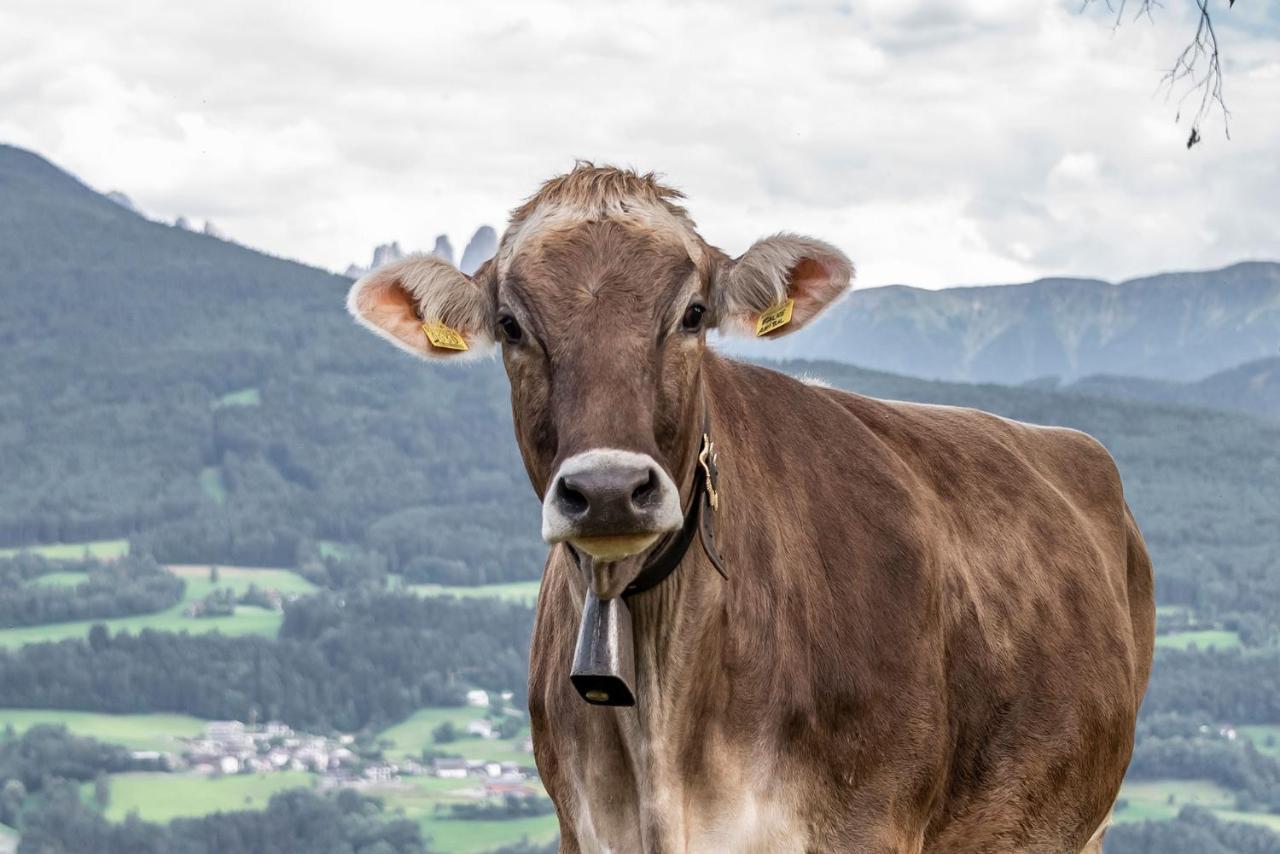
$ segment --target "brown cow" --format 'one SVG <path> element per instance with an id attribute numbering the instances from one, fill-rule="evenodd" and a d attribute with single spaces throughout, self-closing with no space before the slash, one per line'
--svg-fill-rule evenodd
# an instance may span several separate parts
<path id="1" fill-rule="evenodd" d="M 558 812 L 565 852 L 1095 852 L 1131 754 L 1136 714 L 1149 678 L 1154 618 L 1151 566 L 1110 456 L 1094 439 L 1072 430 L 1027 425 L 973 410 L 883 401 L 805 384 L 770 370 L 725 359 L 705 346 L 707 329 L 752 331 L 767 313 L 777 336 L 802 327 L 848 288 L 853 268 L 839 250 L 819 241 L 782 234 L 760 241 L 735 261 L 702 240 L 671 189 L 647 175 L 584 164 L 548 182 L 513 215 L 496 257 L 469 279 L 437 258 L 415 257 L 377 270 L 353 286 L 348 307 L 365 326 L 419 357 L 455 358 L 498 342 L 511 383 L 516 434 L 531 483 L 544 502 L 543 533 L 551 547 L 537 608 L 529 691 L 537 765 Z M 585 601 L 616 610 L 621 595 L 631 622 L 635 706 L 597 706 L 586 703 L 569 679 Z M 641 593 L 638 580 L 674 552 L 674 570 Z M 699 548 L 684 535 L 699 524 L 716 534 Z M 713 474 L 704 431 L 714 445 L 719 478 Z"/>

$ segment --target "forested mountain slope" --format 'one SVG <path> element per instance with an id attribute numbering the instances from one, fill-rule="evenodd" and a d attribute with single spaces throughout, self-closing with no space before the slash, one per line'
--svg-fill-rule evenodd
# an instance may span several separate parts
<path id="1" fill-rule="evenodd" d="M 218 240 L 146 220 L 95 193 L 34 154 L 0 146 L 0 345 L 7 365 L 0 375 L 0 451 L 6 475 L 0 479 L 0 546 L 145 534 L 168 559 L 212 559 L 275 565 L 292 562 L 299 542 L 318 539 L 376 542 L 386 552 L 424 554 L 418 532 L 430 528 L 435 574 L 461 571 L 462 553 L 498 576 L 537 573 L 541 559 L 536 510 L 511 437 L 505 380 L 492 364 L 473 371 L 424 365 L 394 352 L 355 327 L 342 308 L 349 280 Z"/>
<path id="2" fill-rule="evenodd" d="M 1089 376 L 1067 386 L 1066 390 L 1081 394 L 1170 403 L 1244 412 L 1271 417 L 1280 417 L 1280 355 L 1256 360 L 1219 372 L 1196 382 L 1181 382 L 1104 374 Z"/>
<path id="3" fill-rule="evenodd" d="M 457 367 L 422 364 L 394 351 L 356 327 L 342 310 L 347 279 L 137 217 L 27 151 L 0 147 L 0 336 L 8 369 L 0 375 L 0 546 L 127 536 L 162 561 L 292 565 L 299 552 L 326 540 L 361 546 L 413 580 L 468 582 L 537 577 L 545 550 L 538 538 L 538 511 L 512 439 L 506 379 L 495 361 Z M 1160 570 L 1159 598 L 1224 613 L 1268 608 L 1258 599 L 1273 589 L 1280 550 L 1273 523 L 1280 501 L 1280 424 L 1242 416 L 1020 388 L 928 382 L 841 365 L 788 362 L 779 367 L 793 373 L 819 373 L 837 385 L 877 396 L 976 406 L 1029 421 L 1076 426 L 1102 439 L 1116 456 Z"/>

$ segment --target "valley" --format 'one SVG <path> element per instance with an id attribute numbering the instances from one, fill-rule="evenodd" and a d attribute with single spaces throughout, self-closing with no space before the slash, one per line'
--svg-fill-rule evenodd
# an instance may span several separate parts
<path id="1" fill-rule="evenodd" d="M 5 623 L 0 623 L 0 815 L 39 840 L 83 828 L 110 854 L 135 850 L 127 815 L 136 812 L 155 851 L 171 836 L 214 839 L 230 825 L 271 829 L 311 810 L 354 835 L 374 826 L 396 839 L 430 835 L 434 851 L 540 850 L 556 833 L 530 769 L 523 711 L 530 625 L 545 549 L 538 535 L 539 511 L 512 436 L 508 385 L 498 364 L 440 368 L 400 358 L 355 328 L 341 307 L 348 279 L 135 216 L 32 153 L 0 145 L 0 286 L 8 302 L 0 324 L 9 369 L 0 375 L 0 565 Z M 1156 566 L 1159 619 L 1155 668 L 1107 854 L 1135 851 L 1139 833 L 1181 833 L 1205 809 L 1220 836 L 1240 822 L 1269 833 L 1280 813 L 1280 424 L 1266 408 L 1248 408 L 1250 388 L 1272 388 L 1258 341 L 1272 347 L 1276 265 L 1260 263 L 1131 283 L 1047 283 L 936 296 L 885 288 L 850 301 L 825 332 L 831 349 L 783 346 L 747 353 L 785 373 L 873 396 L 982 409 L 1029 422 L 1073 427 L 1094 435 L 1112 452 Z M 274 748 L 234 756 L 237 770 L 194 771 L 206 762 L 183 757 L 213 724 L 236 721 L 253 731 L 274 722 L 357 758 L 334 768 L 260 766 Z M 1177 335 L 1154 309 L 1173 289 L 1180 294 Z M 466 704 L 471 691 L 512 698 L 492 715 Z M 165 772 L 133 754 L 171 754 L 183 764 Z M 863 363 L 912 372 L 914 377 L 846 364 L 872 347 Z M 1056 343 L 1048 355 L 1026 349 L 1028 336 Z M 505 790 L 503 762 L 527 775 Z M 1162 339 L 1194 356 L 1169 361 Z M 1214 308 L 1215 327 L 1186 306 Z M 47 311 L 60 303 L 82 307 L 69 316 Z M 1099 366 L 1118 380 L 1085 380 Z M 1099 338 L 1100 316 L 1120 324 Z M 1221 368 L 1223 379 L 1187 390 Z"/>

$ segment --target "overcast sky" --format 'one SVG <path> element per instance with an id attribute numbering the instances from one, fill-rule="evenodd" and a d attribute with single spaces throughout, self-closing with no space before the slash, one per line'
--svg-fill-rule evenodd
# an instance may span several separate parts
<path id="1" fill-rule="evenodd" d="M 0 7 L 0 140 L 34 149 L 100 190 L 120 189 L 154 218 L 210 219 L 238 241 L 334 270 L 367 259 L 374 244 L 395 239 L 407 248 L 429 248 L 437 233 L 448 232 L 458 252 L 478 223 L 501 226 L 510 207 L 579 157 L 657 170 L 683 189 L 705 237 L 735 255 L 760 235 L 789 229 L 830 239 L 855 258 L 863 285 L 995 283 L 1066 273 L 1111 279 L 1280 255 L 1280 2 L 1213 0 L 1224 50 L 1232 140 L 1224 139 L 1216 112 L 1204 124 L 1205 143 L 1186 151 L 1187 124 L 1175 125 L 1176 102 L 1159 96 L 1156 84 L 1193 31 L 1193 0 L 1166 0 L 1153 19 L 1115 27 L 1104 7 L 1080 13 L 1080 0 L 876 0 L 852 3 L 569 3 L 538 0 L 502 5 L 408 2 L 306 3 L 260 0 L 206 4 L 5 0 Z"/>

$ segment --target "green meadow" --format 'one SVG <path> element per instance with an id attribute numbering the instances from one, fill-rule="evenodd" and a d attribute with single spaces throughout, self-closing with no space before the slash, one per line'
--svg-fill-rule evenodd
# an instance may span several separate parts
<path id="1" fill-rule="evenodd" d="M 185 616 L 183 611 L 215 589 L 231 589 L 240 594 L 252 584 L 264 589 L 276 589 L 283 595 L 301 595 L 314 591 L 314 585 L 289 570 L 265 568 L 220 567 L 218 584 L 210 581 L 209 566 L 174 565 L 169 569 L 186 580 L 186 592 L 179 604 L 155 613 L 103 620 L 90 620 L 22 627 L 0 630 L 0 648 L 12 648 L 31 643 L 86 637 L 92 625 L 102 622 L 112 634 L 125 631 L 137 633 L 145 629 L 179 632 L 200 633 L 217 631 L 229 635 L 258 635 L 275 637 L 284 618 L 277 611 L 238 605 L 233 616 L 194 618 Z M 57 573 L 56 583 L 68 584 L 77 583 L 74 573 Z"/>
<path id="2" fill-rule="evenodd" d="M 388 809 L 419 823 L 424 835 L 431 838 L 431 850 L 454 854 L 475 854 L 518 842 L 523 838 L 536 843 L 547 843 L 558 834 L 558 824 L 554 815 L 504 820 L 476 821 L 460 821 L 447 818 L 437 813 L 437 808 L 453 803 L 475 800 L 481 782 L 476 780 L 445 780 L 434 778 L 411 778 L 369 789 L 367 793 L 383 799 Z M 542 793 L 541 786 L 534 781 L 529 784 Z"/>
<path id="3" fill-rule="evenodd" d="M 1241 641 L 1237 632 L 1226 630 L 1208 629 L 1172 633 L 1157 635 L 1155 641 L 1157 647 L 1165 647 L 1184 650 L 1194 646 L 1202 650 L 1214 648 L 1221 650 L 1241 647 Z"/>
<path id="4" fill-rule="evenodd" d="M 215 409 L 228 407 L 245 406 L 255 407 L 261 404 L 260 390 L 254 386 L 226 394 L 219 398 L 214 404 Z"/>
<path id="5" fill-rule="evenodd" d="M 225 503 L 227 496 L 227 490 L 220 471 L 217 467 L 208 466 L 201 469 L 197 479 L 203 492 L 220 505 Z"/>
<path id="6" fill-rule="evenodd" d="M 1242 725 L 1235 728 L 1241 736 L 1250 740 L 1258 751 L 1280 758 L 1280 725 L 1272 724 L 1263 724 L 1259 725 Z"/>
<path id="7" fill-rule="evenodd" d="M 133 812 L 146 821 L 164 823 L 179 817 L 201 816 L 220 811 L 250 810 L 263 809 L 273 794 L 293 788 L 311 788 L 315 779 L 313 775 L 300 771 L 284 771 L 265 774 L 239 774 L 213 777 L 204 775 L 139 772 L 110 775 L 110 801 L 103 815 L 110 820 L 121 821 Z M 84 786 L 91 795 L 93 786 L 90 782 Z"/>
<path id="8" fill-rule="evenodd" d="M 480 597 L 493 598 L 532 605 L 536 602 L 540 586 L 540 580 L 533 580 L 468 586 L 429 584 L 417 584 L 407 585 L 405 589 L 422 596 L 454 596 L 462 598 Z"/>
<path id="9" fill-rule="evenodd" d="M 21 552 L 26 551 L 51 559 L 73 559 L 89 556 L 105 560 L 112 560 L 123 556 L 129 552 L 129 544 L 127 539 L 113 539 L 74 543 L 39 545 L 0 549 L 0 558 L 13 556 Z"/>
<path id="10" fill-rule="evenodd" d="M 1280 816 L 1257 812 L 1242 812 L 1235 809 L 1236 798 L 1232 791 L 1212 782 L 1204 780 L 1170 780 L 1127 781 L 1121 789 L 1118 801 L 1127 802 L 1123 809 L 1115 809 L 1112 819 L 1117 823 L 1151 820 L 1166 820 L 1175 818 L 1184 805 L 1195 805 L 1210 810 L 1223 821 L 1236 821 L 1262 825 L 1280 831 Z"/>
<path id="11" fill-rule="evenodd" d="M 68 571 L 66 572 L 55 572 L 29 579 L 24 583 L 28 585 L 43 585 L 61 587 L 73 587 L 86 580 L 86 573 Z"/>
<path id="12" fill-rule="evenodd" d="M 127 747 L 134 750 L 153 750 L 174 752 L 180 748 L 176 738 L 197 736 L 202 732 L 205 721 L 188 715 L 164 713 L 126 714 L 119 715 L 90 712 L 47 709 L 22 709 L 0 708 L 0 730 L 12 727 L 16 734 L 21 734 L 34 725 L 43 723 L 62 724 L 72 733 Z"/>
<path id="13" fill-rule="evenodd" d="M 436 707 L 420 709 L 408 718 L 378 733 L 377 740 L 387 743 L 386 753 L 389 758 L 418 757 L 426 747 L 469 758 L 503 762 L 515 762 L 522 766 L 533 766 L 533 754 L 523 750 L 522 746 L 529 733 L 526 726 L 520 734 L 510 739 L 487 739 L 473 735 L 464 735 L 449 743 L 435 743 L 432 732 L 445 721 L 452 722 L 458 732 L 465 733 L 467 725 L 472 721 L 484 717 L 485 709 L 467 706 L 457 707 Z"/>

